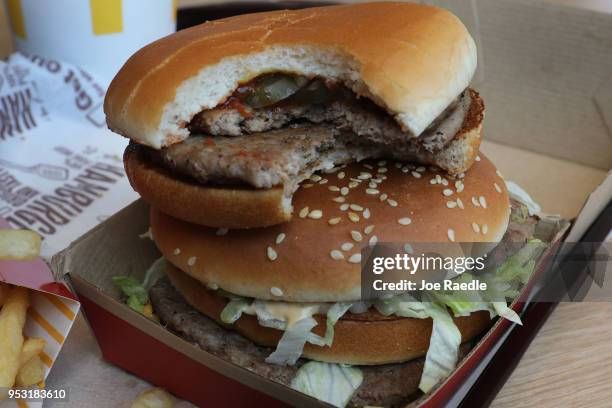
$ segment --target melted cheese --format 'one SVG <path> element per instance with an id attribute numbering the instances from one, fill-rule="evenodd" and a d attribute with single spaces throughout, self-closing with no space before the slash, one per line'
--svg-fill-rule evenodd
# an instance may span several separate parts
<path id="1" fill-rule="evenodd" d="M 288 327 L 300 320 L 318 314 L 325 313 L 330 306 L 324 303 L 292 303 L 276 301 L 255 301 L 243 312 L 252 315 L 257 315 L 256 305 L 259 305 L 265 313 L 269 314 L 273 319 L 285 322 Z"/>

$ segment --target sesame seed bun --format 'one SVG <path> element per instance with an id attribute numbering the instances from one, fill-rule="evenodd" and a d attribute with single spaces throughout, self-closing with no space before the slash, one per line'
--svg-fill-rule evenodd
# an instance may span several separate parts
<path id="1" fill-rule="evenodd" d="M 132 144 L 125 150 L 124 163 L 128 177 L 132 186 L 148 203 L 162 211 L 177 218 L 197 224 L 212 227 L 222 227 L 234 229 L 264 227 L 287 222 L 292 218 L 292 212 L 300 208 L 298 204 L 291 205 L 292 197 L 287 197 L 281 187 L 266 189 L 257 189 L 246 187 L 219 187 L 201 184 L 182 178 L 151 161 L 143 148 L 136 144 Z M 484 116 L 484 105 L 478 93 L 470 89 L 472 102 L 468 113 L 459 132 L 444 150 L 435 154 L 423 151 L 418 158 L 423 163 L 441 166 L 456 174 L 466 171 L 474 162 L 479 150 L 481 129 Z"/>
<path id="2" fill-rule="evenodd" d="M 334 343 L 328 348 L 307 343 L 301 357 L 321 361 L 357 365 L 369 365 L 401 362 L 424 356 L 429 348 L 432 326 L 431 319 L 406 318 L 394 316 L 384 316 L 372 309 L 365 313 L 359 314 L 346 313 L 335 325 Z M 219 295 L 217 291 L 208 289 L 196 280 L 171 265 L 166 272 L 172 284 L 187 302 L 195 309 L 227 328 L 236 331 L 257 344 L 264 346 L 276 347 L 282 335 L 281 331 L 259 325 L 256 316 L 243 314 L 241 318 L 231 325 L 225 324 L 220 320 L 220 314 L 229 300 Z M 483 311 L 466 316 L 453 318 L 461 333 L 463 342 L 468 341 L 485 331 L 490 325 L 489 312 Z M 326 316 L 314 315 L 318 323 L 313 332 L 319 335 L 324 335 L 326 324 Z"/>
<path id="3" fill-rule="evenodd" d="M 111 83 L 106 96 L 104 107 L 109 128 L 140 143 L 158 148 L 182 141 L 190 135 L 186 125 L 199 111 L 213 108 L 223 102 L 240 84 L 266 73 L 279 71 L 312 77 L 319 76 L 345 85 L 359 95 L 369 98 L 392 115 L 404 130 L 418 136 L 471 82 L 477 63 L 476 46 L 468 31 L 458 18 L 446 10 L 430 6 L 401 2 L 386 2 L 277 11 L 244 15 L 208 22 L 173 34 L 144 47 L 128 60 Z"/>
<path id="4" fill-rule="evenodd" d="M 509 197 L 503 179 L 498 175 L 494 165 L 482 154 L 461 180 L 453 180 L 439 171 L 412 166 L 396 167 L 394 162 L 366 162 L 350 165 L 332 174 L 322 174 L 319 182 L 305 181 L 294 195 L 295 216 L 290 222 L 265 228 L 223 231 L 200 226 L 176 219 L 152 208 L 150 221 L 154 239 L 159 249 L 170 262 L 204 284 L 214 284 L 229 292 L 259 299 L 274 299 L 295 302 L 325 302 L 352 301 L 360 299 L 360 262 L 352 257 L 360 252 L 360 247 L 376 236 L 379 242 L 423 243 L 474 242 L 498 243 L 506 231 L 509 219 Z M 373 188 L 368 185 L 373 180 L 352 181 L 359 177 L 387 178 Z M 341 243 L 355 244 L 349 251 L 341 250 Z M 343 259 L 334 259 L 332 251 L 338 251 Z M 367 234 L 366 228 L 372 225 L 374 229 Z M 343 211 L 351 203 L 354 207 Z"/>

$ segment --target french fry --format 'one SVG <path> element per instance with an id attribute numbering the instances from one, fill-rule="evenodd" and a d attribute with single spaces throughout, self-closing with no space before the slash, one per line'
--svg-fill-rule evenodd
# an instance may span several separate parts
<path id="1" fill-rule="evenodd" d="M 32 358 L 24 365 L 20 368 L 16 377 L 15 381 L 15 385 L 20 388 L 28 387 L 32 385 L 37 384 L 44 379 L 44 368 L 43 363 L 40 357 L 37 355 Z"/>
<path id="2" fill-rule="evenodd" d="M 0 312 L 0 388 L 9 388 L 13 387 L 19 368 L 20 356 L 24 341 L 23 330 L 26 319 L 26 313 L 29 306 L 29 294 L 28 289 L 20 287 L 13 287 L 9 292 L 4 304 Z"/>
<path id="3" fill-rule="evenodd" d="M 2 229 L 0 232 L 0 260 L 31 260 L 36 258 L 40 255 L 41 239 L 40 235 L 30 230 L 20 230 Z"/>
<path id="4" fill-rule="evenodd" d="M 8 294 L 8 292 L 10 288 L 7 284 L 0 282 L 0 308 L 1 308 L 5 301 Z"/>
<path id="5" fill-rule="evenodd" d="M 172 408 L 174 405 L 174 399 L 169 393 L 164 390 L 160 388 L 153 388 L 142 392 L 132 404 L 130 408 Z"/>
<path id="6" fill-rule="evenodd" d="M 35 356 L 39 356 L 42 352 L 46 344 L 45 340 L 41 338 L 30 338 L 25 340 L 21 351 L 19 364 L 21 368 L 30 360 Z"/>

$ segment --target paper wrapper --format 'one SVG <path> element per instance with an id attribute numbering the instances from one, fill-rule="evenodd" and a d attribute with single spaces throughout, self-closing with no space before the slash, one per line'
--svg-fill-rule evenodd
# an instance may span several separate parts
<path id="1" fill-rule="evenodd" d="M 44 237 L 42 255 L 46 260 L 84 233 L 137 198 L 127 181 L 120 157 L 128 141 L 107 130 L 102 109 L 104 89 L 86 72 L 70 64 L 34 56 L 26 57 L 21 54 L 13 54 L 6 63 L 0 61 L 0 214 L 14 227 L 34 230 Z"/>
<path id="2" fill-rule="evenodd" d="M 38 259 L 31 261 L 0 261 L 0 281 L 32 289 L 29 308 L 24 333 L 25 337 L 38 337 L 46 339 L 46 346 L 41 357 L 44 364 L 46 379 L 58 355 L 78 313 L 80 305 L 66 287 L 61 284 L 55 282 L 52 273 L 44 261 Z M 20 407 L 42 407 L 42 401 L 5 400 L 0 403 L 0 408 Z M 8 223 L 0 218 L 0 229 L 8 228 Z M 44 388 L 44 383 L 37 385 Z"/>

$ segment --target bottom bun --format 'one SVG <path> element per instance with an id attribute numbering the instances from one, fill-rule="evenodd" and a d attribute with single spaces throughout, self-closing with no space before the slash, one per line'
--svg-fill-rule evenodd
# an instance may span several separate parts
<path id="1" fill-rule="evenodd" d="M 301 356 L 314 360 L 355 365 L 375 365 L 408 361 L 425 355 L 428 350 L 432 328 L 432 320 L 389 316 L 384 316 L 372 310 L 362 314 L 347 313 L 336 323 L 333 343 L 331 347 L 322 347 L 307 343 Z M 198 281 L 168 263 L 167 274 L 173 286 L 193 308 L 225 327 L 241 334 L 258 345 L 275 347 L 284 332 L 259 325 L 256 316 L 243 314 L 239 320 L 230 325 L 221 322 L 220 315 L 229 300 L 213 290 L 208 289 Z M 454 320 L 462 335 L 462 342 L 469 341 L 486 330 L 491 322 L 488 311 L 480 311 L 464 317 L 456 317 Z M 313 331 L 319 335 L 324 335 L 326 323 L 325 316 L 316 315 L 317 325 Z"/>

